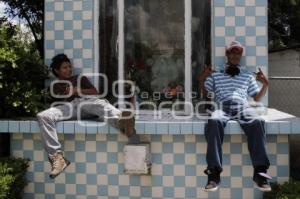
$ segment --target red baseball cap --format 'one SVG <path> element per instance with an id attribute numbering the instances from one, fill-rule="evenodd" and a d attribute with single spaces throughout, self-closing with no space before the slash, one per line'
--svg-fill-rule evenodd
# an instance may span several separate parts
<path id="1" fill-rule="evenodd" d="M 243 53 L 243 47 L 240 42 L 236 41 L 232 41 L 227 47 L 226 45 L 226 52 L 230 52 L 234 49 L 236 49 L 240 51 L 240 53 Z"/>

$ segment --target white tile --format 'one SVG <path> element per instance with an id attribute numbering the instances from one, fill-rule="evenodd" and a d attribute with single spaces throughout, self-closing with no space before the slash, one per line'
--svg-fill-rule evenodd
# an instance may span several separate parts
<path id="1" fill-rule="evenodd" d="M 223 7 L 215 7 L 215 16 L 225 16 L 225 8 Z"/>
<path id="2" fill-rule="evenodd" d="M 73 12 L 71 11 L 64 11 L 64 20 L 72 20 L 73 18 Z"/>
<path id="3" fill-rule="evenodd" d="M 266 16 L 266 8 L 264 7 L 256 7 L 255 11 L 255 15 L 258 16 Z"/>
<path id="4" fill-rule="evenodd" d="M 249 16 L 245 17 L 245 25 L 248 26 L 255 26 L 256 22 L 256 18 L 253 16 Z"/>
<path id="5" fill-rule="evenodd" d="M 235 26 L 235 17 L 225 17 L 225 26 Z"/>

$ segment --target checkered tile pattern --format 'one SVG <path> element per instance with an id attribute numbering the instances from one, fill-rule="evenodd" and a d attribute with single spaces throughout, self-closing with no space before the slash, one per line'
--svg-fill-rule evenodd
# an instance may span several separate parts
<path id="1" fill-rule="evenodd" d="M 206 182 L 206 177 L 203 172 L 206 166 L 205 154 L 206 150 L 206 144 L 204 135 L 144 135 L 143 139 L 151 142 L 152 168 L 152 176 L 139 176 L 127 175 L 123 173 L 124 165 L 123 148 L 127 141 L 126 136 L 114 134 L 107 135 L 103 134 L 58 134 L 64 148 L 65 155 L 72 163 L 63 174 L 52 180 L 48 177 L 50 166 L 47 161 L 47 157 L 43 150 L 40 134 L 29 134 L 14 133 L 11 139 L 11 148 L 13 156 L 31 159 L 30 166 L 27 176 L 29 183 L 25 190 L 25 198 L 103 198 L 179 198 L 231 198 L 235 199 L 242 198 L 261 198 L 261 193 L 255 190 L 251 179 L 252 173 L 252 168 L 247 148 L 245 135 L 226 135 L 224 139 L 223 151 L 224 163 L 224 171 L 222 175 L 222 183 L 220 191 L 208 194 L 202 190 Z M 269 173 L 274 176 L 273 180 L 281 182 L 288 180 L 289 172 L 289 159 L 288 135 L 268 135 L 268 152 L 271 163 Z"/>
<path id="2" fill-rule="evenodd" d="M 84 72 L 85 73 L 93 72 L 93 56 L 94 58 L 93 50 L 94 46 L 93 45 L 93 22 L 94 24 L 93 14 L 94 0 L 76 0 L 72 1 L 68 0 L 46 0 L 45 5 L 45 64 L 49 65 L 53 56 L 58 53 L 65 53 L 71 58 L 74 64 L 75 72 L 78 73 Z"/>
<path id="3" fill-rule="evenodd" d="M 220 66 L 224 64 L 225 60 L 225 46 L 229 44 L 231 41 L 236 40 L 240 41 L 245 47 L 244 55 L 242 62 L 242 64 L 247 66 L 250 71 L 257 71 L 257 66 L 264 66 L 262 70 L 267 71 L 268 60 L 267 59 L 267 40 L 267 0 L 214 0 L 214 25 L 215 23 L 214 31 L 215 59 L 215 66 Z"/>

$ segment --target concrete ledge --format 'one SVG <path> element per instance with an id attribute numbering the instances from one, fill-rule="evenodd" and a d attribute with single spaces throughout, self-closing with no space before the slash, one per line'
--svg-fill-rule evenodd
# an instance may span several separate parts
<path id="1" fill-rule="evenodd" d="M 204 134 L 204 129 L 206 122 L 205 120 L 194 119 L 190 120 L 168 120 L 164 121 L 158 120 L 136 120 L 136 129 L 138 134 Z M 267 114 L 260 116 L 266 121 L 265 125 L 267 134 L 300 134 L 300 119 L 286 113 L 284 113 L 274 109 L 268 109 Z M 116 129 L 103 122 L 91 121 L 63 121 L 57 123 L 57 129 L 58 133 L 71 134 L 77 133 L 96 134 L 116 134 L 121 133 Z M 19 133 L 39 133 L 40 131 L 38 123 L 36 120 L 0 120 L 0 132 Z M 238 123 L 231 120 L 228 123 L 225 129 L 225 134 L 242 134 L 243 132 Z"/>

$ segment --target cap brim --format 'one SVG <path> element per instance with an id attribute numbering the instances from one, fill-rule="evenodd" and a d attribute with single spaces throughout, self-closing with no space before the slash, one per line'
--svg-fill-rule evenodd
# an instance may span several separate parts
<path id="1" fill-rule="evenodd" d="M 242 53 L 243 52 L 243 48 L 238 46 L 233 46 L 229 48 L 228 47 L 227 52 L 230 52 L 234 49 L 238 50 Z"/>

